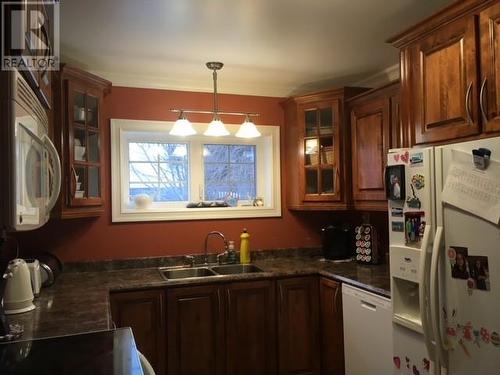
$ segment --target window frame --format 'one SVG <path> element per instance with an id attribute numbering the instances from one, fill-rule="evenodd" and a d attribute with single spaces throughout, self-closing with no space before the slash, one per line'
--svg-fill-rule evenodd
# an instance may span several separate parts
<path id="1" fill-rule="evenodd" d="M 193 127 L 197 130 L 198 134 L 188 137 L 170 136 L 169 132 L 175 122 L 163 121 L 111 119 L 111 186 L 112 222 L 155 221 L 220 219 L 270 217 L 281 217 L 281 173 L 280 150 L 280 127 L 267 125 L 257 127 L 263 136 L 252 139 L 242 139 L 234 136 L 240 125 L 232 124 L 225 124 L 231 135 L 224 137 L 208 137 L 202 135 L 208 124 L 200 123 L 192 123 Z M 189 152 L 188 165 L 190 178 L 188 182 L 189 196 L 192 201 L 198 201 L 203 193 L 198 186 L 204 186 L 204 177 L 203 144 L 247 144 L 256 145 L 256 186 L 257 196 L 264 196 L 265 207 L 242 206 L 219 208 L 185 208 L 186 202 L 156 202 L 147 209 L 138 209 L 125 201 L 125 193 L 128 201 L 128 167 L 128 144 L 129 140 L 156 142 L 187 143 Z M 266 162 L 269 158 L 273 161 L 269 167 Z M 271 184 L 265 183 L 271 180 Z M 195 161 L 198 157 L 199 162 Z"/>

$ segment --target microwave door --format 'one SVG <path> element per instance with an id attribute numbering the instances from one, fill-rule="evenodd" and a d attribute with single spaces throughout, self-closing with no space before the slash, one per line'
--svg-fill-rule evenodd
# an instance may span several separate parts
<path id="1" fill-rule="evenodd" d="M 16 230 L 26 230 L 38 228 L 44 224 L 46 220 L 46 214 L 45 210 L 48 193 L 48 188 L 47 173 L 44 172 L 48 169 L 48 152 L 43 142 L 34 131 L 37 131 L 36 124 L 31 116 L 20 116 L 16 118 L 16 154 L 15 169 L 16 177 L 16 201 L 15 224 Z"/>

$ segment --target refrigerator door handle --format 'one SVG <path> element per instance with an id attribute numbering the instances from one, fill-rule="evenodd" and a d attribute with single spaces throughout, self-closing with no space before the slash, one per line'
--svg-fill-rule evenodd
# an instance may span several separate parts
<path id="1" fill-rule="evenodd" d="M 436 359 L 435 347 L 433 343 L 433 338 L 434 334 L 431 322 L 429 320 L 430 310 L 428 294 L 429 286 L 429 274 L 428 265 L 430 264 L 427 260 L 429 246 L 431 234 L 431 226 L 426 224 L 424 231 L 423 238 L 421 244 L 420 271 L 421 269 L 419 282 L 420 284 L 419 292 L 420 308 L 420 313 L 423 333 L 424 335 L 425 345 L 430 358 L 432 362 L 437 362 Z"/>
<path id="2" fill-rule="evenodd" d="M 442 249 L 443 233 L 443 226 L 437 226 L 432 252 L 430 276 L 430 294 L 431 316 L 433 331 L 435 332 L 436 352 L 441 365 L 446 368 L 448 367 L 447 358 L 447 348 L 443 339 L 440 321 L 440 311 L 439 288 L 439 262 Z"/>

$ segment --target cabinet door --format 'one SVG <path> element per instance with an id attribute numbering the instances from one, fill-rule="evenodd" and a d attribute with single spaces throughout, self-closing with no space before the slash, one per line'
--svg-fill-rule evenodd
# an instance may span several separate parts
<path id="1" fill-rule="evenodd" d="M 320 278 L 320 302 L 321 340 L 321 375 L 340 375 L 344 374 L 344 361 L 343 330 L 342 301 L 341 283 L 324 278 Z"/>
<path id="2" fill-rule="evenodd" d="M 157 374 L 165 374 L 165 359 L 166 355 L 165 344 L 165 331 L 164 290 L 145 290 L 147 291 L 125 292 L 112 293 L 110 297 L 111 305 L 112 318 L 117 327 L 131 327 L 138 350 L 145 355 Z"/>
<path id="3" fill-rule="evenodd" d="M 223 302 L 221 298 L 221 289 L 215 285 L 174 288 L 167 291 L 167 340 L 168 362 L 168 374 L 173 375 L 198 374 L 220 374 L 224 373 L 225 356 Z"/>
<path id="4" fill-rule="evenodd" d="M 277 284 L 279 297 L 278 308 L 278 340 L 279 360 L 278 364 L 279 374 L 320 374 L 320 347 L 319 324 L 318 282 L 316 277 L 300 277 L 278 280 Z"/>
<path id="5" fill-rule="evenodd" d="M 242 282 L 230 284 L 226 287 L 226 326 L 227 374 L 233 375 L 276 374 L 276 353 L 275 340 L 276 336 L 275 293 L 275 282 L 270 280 L 250 282 Z"/>
<path id="6" fill-rule="evenodd" d="M 320 102 L 301 105 L 299 109 L 299 125 L 301 129 L 301 143 L 303 158 L 301 169 L 302 175 L 302 196 L 304 202 L 337 202 L 342 200 L 341 179 L 342 173 L 341 169 L 340 130 L 341 123 L 340 114 L 340 100 Z"/>
<path id="7" fill-rule="evenodd" d="M 481 64 L 482 78 L 480 89 L 480 107 L 483 124 L 486 132 L 500 131 L 500 4 L 496 3 L 479 14 L 480 16 Z"/>
<path id="8" fill-rule="evenodd" d="M 86 87 L 75 82 L 66 81 L 66 86 L 68 101 L 67 115 L 68 129 L 68 145 L 69 149 L 67 174 L 68 178 L 68 206 L 75 207 L 103 206 L 102 155 L 102 125 L 100 120 L 101 108 L 101 94 L 98 90 Z"/>
<path id="9" fill-rule="evenodd" d="M 411 58 L 412 69 L 414 73 L 410 96 L 414 99 L 412 109 L 416 144 L 454 139 L 479 133 L 480 129 L 477 113 L 477 99 L 476 26 L 475 16 L 468 16 L 447 25 L 416 44 L 412 51 Z"/>
<path id="10" fill-rule="evenodd" d="M 390 136 L 390 106 L 389 99 L 377 99 L 355 106 L 351 111 L 351 127 L 352 161 L 353 195 L 354 200 L 361 204 L 365 201 L 382 201 L 385 209 L 387 205 L 385 198 L 384 177 L 385 158 L 389 148 Z"/>

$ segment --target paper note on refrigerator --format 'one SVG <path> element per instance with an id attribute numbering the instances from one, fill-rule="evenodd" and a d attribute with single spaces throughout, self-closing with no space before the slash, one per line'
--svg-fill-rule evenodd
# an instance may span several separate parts
<path id="1" fill-rule="evenodd" d="M 489 168 L 483 171 L 475 169 L 472 164 L 471 156 L 459 151 L 453 150 L 453 160 L 449 168 L 444 188 L 442 194 L 442 200 L 447 203 L 485 219 L 497 225 L 500 218 L 500 163 L 491 160 Z"/>

